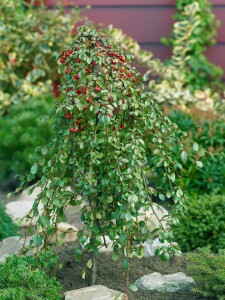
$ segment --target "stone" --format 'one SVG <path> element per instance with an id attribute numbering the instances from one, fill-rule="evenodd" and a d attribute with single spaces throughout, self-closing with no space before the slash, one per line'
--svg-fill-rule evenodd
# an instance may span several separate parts
<path id="1" fill-rule="evenodd" d="M 56 242 L 56 238 L 58 242 L 59 241 L 60 241 L 64 243 L 69 243 L 73 242 L 77 240 L 77 236 L 78 228 L 70 224 L 64 222 L 60 222 L 57 227 L 58 231 L 57 229 L 56 235 L 52 236 L 49 240 L 49 243 L 52 244 Z M 66 233 L 66 235 L 63 239 L 61 236 L 62 233 Z"/>
<path id="2" fill-rule="evenodd" d="M 156 227 L 154 226 L 158 227 L 161 221 L 163 228 L 166 229 L 170 226 L 167 225 L 167 221 L 169 218 L 169 213 L 166 209 L 159 205 L 154 203 L 152 206 L 153 208 L 150 207 L 147 211 L 145 211 L 141 208 L 139 212 L 142 215 L 138 216 L 138 221 L 144 220 L 146 216 L 148 219 L 149 217 L 148 226 Z M 153 222 L 154 224 L 151 223 Z"/>
<path id="3" fill-rule="evenodd" d="M 33 202 L 37 197 L 40 193 L 41 192 L 41 188 L 40 187 L 36 187 L 32 193 L 32 194 L 29 195 L 28 193 L 29 189 L 33 187 L 34 186 L 29 186 L 31 187 L 27 190 L 22 191 L 18 196 L 17 200 L 20 201 L 31 201 Z"/>
<path id="4" fill-rule="evenodd" d="M 125 294 L 115 290 L 109 289 L 107 287 L 100 285 L 95 285 L 93 286 L 92 286 L 75 290 L 66 292 L 65 295 L 65 300 L 121 300 L 125 299 Z"/>
<path id="5" fill-rule="evenodd" d="M 32 200 L 21 200 L 9 202 L 6 206 L 6 210 L 7 214 L 9 214 L 15 223 L 22 227 L 26 227 L 32 225 L 32 226 L 36 225 L 37 219 L 37 217 L 35 217 L 31 220 L 32 219 L 27 219 L 19 220 L 25 217 L 30 211 L 32 208 L 33 207 L 34 199 Z M 41 212 L 43 205 L 40 203 L 38 207 L 39 212 Z"/>
<path id="6" fill-rule="evenodd" d="M 32 236 L 26 238 L 26 242 L 25 239 L 18 236 L 13 236 L 15 237 L 11 237 L 7 238 L 0 242 L 0 261 L 4 261 L 6 257 L 10 256 L 14 254 L 19 254 L 22 249 L 24 245 L 24 240 L 25 242 L 25 246 L 29 246 L 30 245 L 30 241 L 32 238 Z M 33 254 L 33 250 L 29 250 L 27 253 L 27 255 L 31 255 Z"/>
<path id="7" fill-rule="evenodd" d="M 192 277 L 187 277 L 183 272 L 179 272 L 172 274 L 167 275 L 163 275 L 157 272 L 155 272 L 148 275 L 146 275 L 137 280 L 136 279 L 135 285 L 141 290 L 146 290 L 162 292 L 168 292 L 187 291 L 191 290 L 195 285 L 195 283 Z"/>
<path id="8" fill-rule="evenodd" d="M 144 257 L 148 257 L 155 256 L 155 253 L 156 249 L 157 249 L 163 246 L 167 246 L 171 245 L 167 242 L 161 243 L 159 240 L 159 238 L 155 238 L 157 239 L 154 239 L 152 244 L 147 243 L 147 242 L 143 244 L 144 248 Z"/>

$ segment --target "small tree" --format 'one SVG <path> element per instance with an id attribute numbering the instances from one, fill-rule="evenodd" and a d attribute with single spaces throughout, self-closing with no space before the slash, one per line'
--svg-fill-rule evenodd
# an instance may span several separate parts
<path id="1" fill-rule="evenodd" d="M 61 90 L 62 96 L 52 113 L 54 125 L 55 136 L 47 146 L 37 149 L 43 157 L 32 168 L 27 178 L 22 178 L 21 189 L 30 181 L 35 180 L 35 175 L 39 169 L 43 174 L 41 178 L 33 188 L 40 186 L 42 190 L 35 202 L 30 218 L 38 215 L 37 228 L 37 234 L 34 239 L 34 244 L 38 250 L 43 241 L 47 247 L 48 236 L 55 233 L 57 225 L 61 218 L 67 205 L 78 205 L 83 204 L 81 219 L 84 223 L 84 228 L 78 232 L 78 237 L 85 251 L 92 253 L 92 258 L 88 263 L 87 267 L 95 269 L 95 255 L 101 247 L 107 246 L 106 235 L 113 242 L 113 259 L 117 260 L 122 252 L 126 255 L 122 266 L 128 268 L 130 258 L 135 252 L 138 257 L 143 257 L 143 243 L 157 237 L 162 241 L 166 240 L 171 242 L 169 247 L 163 247 L 157 252 L 163 260 L 169 259 L 169 251 L 174 253 L 179 249 L 172 242 L 172 233 L 167 231 L 161 219 L 156 227 L 151 220 L 156 208 L 152 206 L 152 195 L 157 193 L 161 200 L 172 197 L 176 202 L 180 202 L 184 192 L 175 183 L 176 175 L 173 169 L 181 164 L 173 159 L 173 147 L 175 143 L 180 146 L 182 159 L 186 160 L 187 154 L 183 149 L 181 141 L 183 134 L 168 118 L 163 116 L 155 102 L 152 94 L 144 91 L 141 74 L 128 64 L 132 57 L 125 55 L 121 49 L 110 40 L 102 39 L 94 29 L 84 26 L 79 29 L 78 35 L 62 53 L 60 60 L 59 72 L 61 76 Z M 161 179 L 162 187 L 156 190 L 148 186 L 146 173 L 157 171 L 162 168 L 164 172 Z M 146 146 L 151 145 L 154 157 L 154 164 L 150 167 L 146 162 Z M 52 148 L 57 150 L 50 160 L 45 159 L 47 154 Z M 39 217 L 37 208 L 40 201 L 44 206 L 43 212 Z M 152 207 L 152 214 L 145 214 Z M 148 144 L 144 142 L 148 135 Z M 82 255 L 82 250 L 78 250 L 78 254 Z M 95 283 L 93 277 L 90 283 Z M 173 219 L 174 224 L 178 221 Z"/>

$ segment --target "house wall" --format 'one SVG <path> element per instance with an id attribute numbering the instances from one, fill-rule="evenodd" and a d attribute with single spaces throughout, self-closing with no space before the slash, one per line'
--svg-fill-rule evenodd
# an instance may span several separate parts
<path id="1" fill-rule="evenodd" d="M 124 32 L 137 40 L 143 48 L 152 52 L 155 56 L 164 60 L 171 56 L 171 50 L 167 47 L 161 45 L 160 40 L 162 36 L 169 37 L 174 20 L 172 18 L 175 12 L 175 0 L 69 0 L 65 3 L 68 7 L 69 10 L 72 5 L 86 6 L 84 5 L 91 5 L 91 9 L 88 9 L 85 13 L 90 19 L 97 23 L 102 23 L 106 25 L 113 24 L 115 27 L 122 28 Z M 210 61 L 221 67 L 225 70 L 225 0 L 211 0 L 213 7 L 213 11 L 222 24 L 218 30 L 217 40 L 218 44 L 209 49 L 206 54 Z M 50 6 L 54 6 L 56 0 L 44 0 Z"/>

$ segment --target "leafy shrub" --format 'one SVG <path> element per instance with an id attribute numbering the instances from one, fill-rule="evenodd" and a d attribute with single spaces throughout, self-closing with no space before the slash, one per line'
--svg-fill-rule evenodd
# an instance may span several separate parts
<path id="1" fill-rule="evenodd" d="M 181 72 L 184 76 L 186 82 L 191 90 L 203 90 L 209 87 L 217 88 L 221 81 L 222 69 L 209 62 L 204 53 L 206 49 L 216 43 L 215 37 L 217 33 L 216 30 L 220 23 L 215 19 L 215 16 L 212 12 L 212 4 L 206 0 L 177 0 L 176 3 L 178 11 L 175 16 L 176 22 L 174 26 L 171 39 L 162 39 L 163 42 L 172 46 L 173 50 L 173 55 L 170 61 L 170 63 L 175 65 Z"/>
<path id="2" fill-rule="evenodd" d="M 5 211 L 4 207 L 0 205 L 0 241 L 2 241 L 4 239 L 9 237 L 18 235 L 18 230 L 19 230 L 17 226 L 13 222 L 11 218 Z"/>
<path id="3" fill-rule="evenodd" d="M 24 103 L 19 103 L 11 108 L 11 113 L 1 118 L 0 119 L 0 162 L 1 176 L 0 174 L 1 181 L 7 183 L 15 174 L 22 173 L 27 173 L 34 162 L 38 159 L 38 155 L 35 151 L 35 147 L 47 143 L 52 131 L 51 128 L 51 122 L 43 123 L 41 118 L 50 113 L 50 107 L 53 106 L 55 100 L 51 94 L 45 98 L 40 96 L 34 97 L 28 102 Z"/>
<path id="4" fill-rule="evenodd" d="M 16 255 L 6 258 L 6 263 L 0 263 L 0 300 L 5 300 L 62 300 L 61 291 L 62 289 L 60 284 L 55 277 L 49 277 L 44 271 L 34 267 L 30 262 L 31 258 L 24 257 L 20 257 Z"/>
<path id="5" fill-rule="evenodd" d="M 198 251 L 198 253 L 191 253 L 187 255 L 189 263 L 188 268 L 189 273 L 194 279 L 196 283 L 196 287 L 192 291 L 200 294 L 206 297 L 214 297 L 219 300 L 225 300 L 225 250 L 220 250 L 218 255 L 211 253 L 209 248 L 205 248 Z"/>
<path id="6" fill-rule="evenodd" d="M 203 165 L 202 169 L 188 159 L 187 162 L 183 167 L 182 172 L 183 170 L 182 184 L 187 192 L 188 194 L 211 193 L 216 193 L 223 194 L 225 191 L 225 157 L 222 153 L 225 148 L 225 125 L 223 120 L 219 116 L 215 115 L 211 112 L 206 113 L 202 113 L 196 110 L 192 110 L 189 114 L 178 110 L 170 111 L 169 115 L 172 121 L 178 125 L 180 129 L 187 132 L 193 141 L 194 141 L 202 148 L 209 153 L 204 157 L 201 158 Z M 175 155 L 180 155 L 179 152 L 175 151 Z M 190 148 L 188 144 L 186 148 Z"/>
<path id="7" fill-rule="evenodd" d="M 177 241 L 183 251 L 189 251 L 201 247 L 210 246 L 213 251 L 217 251 L 225 248 L 225 220 L 224 216 L 225 206 L 225 195 L 204 195 L 197 198 L 189 198 L 186 202 L 186 211 L 184 212 L 178 217 L 180 222 L 179 226 L 173 228 L 175 240 Z"/>
<path id="8" fill-rule="evenodd" d="M 12 0 L 2 0 L 0 6 L 1 13 L 0 18 L 0 36 L 1 40 L 0 57 L 0 78 L 2 90 L 0 93 L 0 114 L 8 112 L 12 103 L 16 103 L 28 100 L 35 95 L 39 95 L 52 90 L 52 82 L 58 79 L 56 72 L 57 64 L 57 58 L 64 44 L 70 40 L 74 26 L 79 19 L 79 9 L 71 10 L 71 14 L 67 14 L 62 6 L 58 6 L 57 10 L 49 10 L 43 5 L 33 6 L 34 1 Z"/>

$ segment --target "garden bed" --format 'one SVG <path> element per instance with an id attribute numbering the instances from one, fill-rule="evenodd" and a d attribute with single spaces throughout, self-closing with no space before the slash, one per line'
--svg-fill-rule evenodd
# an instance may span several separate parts
<path id="1" fill-rule="evenodd" d="M 177 272 L 184 272 L 187 276 L 187 263 L 185 257 L 183 256 L 171 258 L 169 262 L 162 262 L 158 257 L 154 257 L 139 259 L 132 259 L 130 267 L 130 283 L 133 283 L 137 279 L 144 275 L 154 272 L 159 272 L 163 274 L 169 274 Z M 80 263 L 75 261 L 73 248 L 70 246 L 69 248 L 60 250 L 60 256 L 64 263 L 62 269 L 58 270 L 57 277 L 63 287 L 64 292 L 88 286 L 88 282 L 82 279 L 81 274 L 82 270 L 86 265 L 88 257 L 84 257 Z M 120 260 L 116 262 L 112 260 L 110 253 L 102 253 L 97 258 L 98 269 L 97 274 L 97 284 L 105 286 L 122 292 L 126 292 L 126 277 Z M 200 300 L 207 299 L 190 292 L 164 293 L 145 291 L 140 291 L 134 292 L 130 291 L 129 296 L 129 300 Z M 212 299 L 206 298 L 209 300 L 214 300 Z"/>

